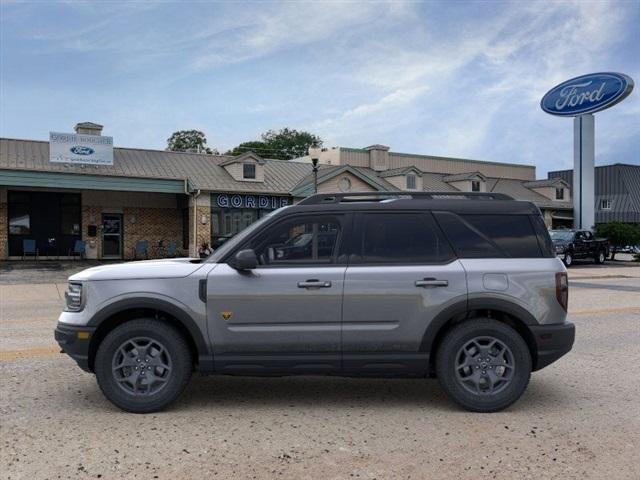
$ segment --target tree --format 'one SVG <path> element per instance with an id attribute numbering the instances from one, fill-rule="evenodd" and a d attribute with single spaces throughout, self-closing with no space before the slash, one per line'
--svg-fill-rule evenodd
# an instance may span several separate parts
<path id="1" fill-rule="evenodd" d="M 206 145 L 207 141 L 204 132 L 197 130 L 181 130 L 173 133 L 169 139 L 167 139 L 167 151 L 188 152 L 192 152 L 212 154 L 217 154 L 218 152 L 210 148 Z"/>
<path id="2" fill-rule="evenodd" d="M 235 147 L 231 150 L 228 151 L 224 154 L 236 156 L 251 151 L 262 157 L 271 157 L 267 154 L 268 150 L 266 148 L 265 143 L 260 141 L 251 141 L 247 142 L 244 142 Z"/>
<path id="3" fill-rule="evenodd" d="M 261 141 L 252 141 L 242 143 L 226 153 L 230 155 L 237 155 L 250 150 L 263 157 L 278 159 L 287 160 L 307 155 L 310 146 L 321 146 L 322 142 L 321 138 L 306 131 L 298 131 L 294 129 L 284 128 L 278 131 L 270 130 L 261 135 Z"/>
<path id="4" fill-rule="evenodd" d="M 611 253 L 611 258 L 613 261 L 618 248 L 628 245 L 634 245 L 640 242 L 640 227 L 636 225 L 628 224 L 620 222 L 609 222 L 611 223 L 600 224 L 596 225 L 594 229 L 596 236 L 605 237 L 609 240 L 612 248 Z"/>

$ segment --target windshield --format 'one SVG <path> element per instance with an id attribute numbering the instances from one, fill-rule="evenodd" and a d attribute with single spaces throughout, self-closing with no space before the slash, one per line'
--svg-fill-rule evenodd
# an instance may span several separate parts
<path id="1" fill-rule="evenodd" d="M 573 232 L 571 231 L 549 231 L 552 240 L 568 241 L 571 241 L 573 237 Z"/>
<path id="2" fill-rule="evenodd" d="M 233 237 L 228 240 L 218 248 L 206 259 L 201 260 L 204 262 L 218 262 L 238 245 L 244 241 L 252 232 L 259 228 L 278 212 L 282 211 L 288 207 L 285 206 L 271 212 L 242 230 Z"/>

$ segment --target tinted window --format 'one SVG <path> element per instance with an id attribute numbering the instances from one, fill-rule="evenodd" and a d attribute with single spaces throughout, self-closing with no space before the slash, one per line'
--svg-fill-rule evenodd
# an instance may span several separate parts
<path id="1" fill-rule="evenodd" d="M 528 215 L 464 215 L 462 218 L 489 239 L 495 243 L 506 256 L 514 258 L 537 258 L 541 256 L 541 252 L 536 235 Z"/>
<path id="2" fill-rule="evenodd" d="M 454 247 L 459 257 L 464 258 L 490 258 L 503 257 L 504 255 L 484 234 L 470 225 L 457 215 L 447 212 L 439 212 L 434 214 L 438 222 Z"/>
<path id="3" fill-rule="evenodd" d="M 337 246 L 340 229 L 339 221 L 332 217 L 301 217 L 282 222 L 254 240 L 249 247 L 254 249 L 261 265 L 286 264 L 332 263 Z"/>
<path id="4" fill-rule="evenodd" d="M 360 240 L 354 260 L 364 263 L 442 263 L 451 260 L 454 256 L 450 246 L 442 236 L 430 215 L 419 213 L 403 213 L 381 214 L 363 214 L 361 222 L 361 231 Z"/>

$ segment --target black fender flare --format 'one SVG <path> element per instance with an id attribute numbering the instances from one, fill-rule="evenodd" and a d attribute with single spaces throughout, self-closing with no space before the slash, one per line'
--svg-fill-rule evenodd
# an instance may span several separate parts
<path id="1" fill-rule="evenodd" d="M 93 327 L 98 328 L 107 319 L 117 314 L 128 310 L 139 309 L 151 309 L 164 312 L 175 318 L 188 332 L 196 346 L 200 369 L 203 373 L 211 369 L 213 365 L 213 360 L 209 345 L 195 320 L 185 310 L 170 302 L 156 297 L 136 297 L 118 300 L 100 309 L 89 321 L 87 325 Z"/>
<path id="2" fill-rule="evenodd" d="M 533 315 L 521 306 L 507 300 L 491 297 L 480 297 L 459 301 L 443 309 L 429 324 L 426 330 L 420 347 L 420 351 L 427 352 L 431 352 L 435 340 L 438 334 L 447 323 L 451 319 L 455 317 L 464 317 L 468 316 L 469 312 L 476 310 L 495 310 L 503 312 L 515 318 L 526 325 L 540 325 Z"/>

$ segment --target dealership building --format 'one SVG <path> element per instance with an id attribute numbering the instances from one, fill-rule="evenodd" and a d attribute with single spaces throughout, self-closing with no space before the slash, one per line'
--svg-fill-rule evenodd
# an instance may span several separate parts
<path id="1" fill-rule="evenodd" d="M 66 258 L 79 241 L 84 245 L 86 259 L 131 259 L 140 256 L 135 247 L 143 241 L 148 247 L 143 258 L 165 257 L 169 245 L 180 255 L 196 255 L 199 246 L 204 243 L 215 246 L 274 209 L 291 204 L 313 193 L 314 179 L 310 158 L 303 158 L 286 161 L 263 158 L 251 152 L 238 156 L 214 155 L 131 148 L 113 148 L 113 138 L 102 136 L 102 126 L 87 122 L 75 125 L 75 134 L 51 133 L 49 141 L 0 138 L 0 260 L 23 258 L 26 243 L 34 244 L 40 258 Z M 560 175 L 536 181 L 535 166 L 397 153 L 382 144 L 361 149 L 345 148 L 323 149 L 319 156 L 318 192 L 472 191 L 504 193 L 516 199 L 533 201 L 541 208 L 548 226 L 570 226 L 572 222 L 571 180 Z"/>

